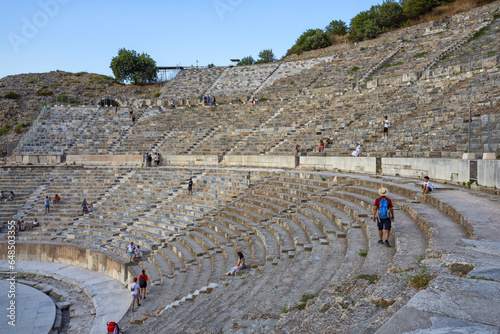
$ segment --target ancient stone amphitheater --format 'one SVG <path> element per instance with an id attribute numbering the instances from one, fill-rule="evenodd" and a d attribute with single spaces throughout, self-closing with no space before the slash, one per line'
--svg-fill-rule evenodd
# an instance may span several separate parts
<path id="1" fill-rule="evenodd" d="M 18 301 L 17 328 L 1 323 L 8 333 L 103 333 L 109 321 L 117 321 L 126 333 L 500 333 L 500 162 L 500 65 L 500 3 L 495 3 L 444 19 L 388 33 L 375 40 L 331 47 L 265 65 L 185 69 L 164 86 L 161 99 L 131 99 L 116 101 L 120 108 L 51 106 L 37 118 L 16 149 L 0 168 L 0 190 L 17 194 L 13 201 L 0 202 L 1 274 L 9 277 L 9 221 L 39 219 L 40 227 L 15 235 L 15 267 L 18 289 L 33 287 L 24 306 Z M 381 187 L 387 188 L 395 207 L 395 222 L 389 240 L 391 248 L 378 245 L 378 229 L 371 219 L 373 204 Z M 148 295 L 136 312 L 130 311 L 130 282 L 144 270 L 149 277 Z M 230 278 L 223 275 L 236 263 L 238 250 L 245 254 L 248 267 Z M 145 253 L 142 260 L 130 262 L 124 248 L 132 241 Z M 161 166 L 144 167 L 143 156 L 146 152 L 161 152 Z M 418 186 L 427 174 L 436 185 L 433 194 L 423 197 Z M 201 93 L 217 97 L 218 105 L 212 109 L 199 101 Z M 62 203 L 51 205 L 50 214 L 44 213 L 44 198 L 59 195 Z M 387 140 L 381 140 L 383 115 L 387 115 L 392 126 Z M 81 201 L 94 202 L 94 211 L 82 216 Z M 331 139 L 323 154 L 317 152 L 318 141 Z M 358 141 L 362 144 L 359 158 L 349 156 Z M 186 193 L 189 177 L 195 182 L 193 196 Z M 135 124 L 130 123 L 129 108 L 137 115 Z M 260 98 L 254 107 L 247 100 Z M 38 295 L 45 293 L 50 296 L 49 302 Z M 245 178 L 250 170 L 251 187 Z M 172 98 L 177 108 L 169 107 Z"/>

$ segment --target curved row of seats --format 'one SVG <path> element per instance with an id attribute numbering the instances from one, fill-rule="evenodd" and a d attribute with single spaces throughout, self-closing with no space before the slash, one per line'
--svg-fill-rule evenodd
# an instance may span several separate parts
<path id="1" fill-rule="evenodd" d="M 383 276 L 387 274 L 387 270 L 397 271 L 401 268 L 409 269 L 415 267 L 419 258 L 425 255 L 429 257 L 437 256 L 434 244 L 439 243 L 439 248 L 450 247 L 451 238 L 438 236 L 444 233 L 425 234 L 421 220 L 432 226 L 429 214 L 437 215 L 438 219 L 446 224 L 441 227 L 456 238 L 468 237 L 464 228 L 436 208 L 416 202 L 417 188 L 411 189 L 391 180 L 349 177 L 326 181 L 321 174 L 301 175 L 291 173 L 279 176 L 272 173 L 260 173 L 265 178 L 233 206 L 229 206 L 210 218 L 219 225 L 231 227 L 231 231 L 255 231 L 267 251 L 271 250 L 274 260 L 269 259 L 243 279 L 233 279 L 224 283 L 209 296 L 199 295 L 193 303 L 186 302 L 168 310 L 161 317 L 147 321 L 146 326 L 161 323 L 173 330 L 178 327 L 211 329 L 219 327 L 237 315 L 231 313 L 231 309 L 238 309 L 238 315 L 258 308 L 261 313 L 271 312 L 278 316 L 280 312 L 278 305 L 297 301 L 304 292 L 317 292 L 327 285 L 361 274 Z M 390 195 L 394 200 L 397 210 L 397 221 L 391 241 L 395 247 L 381 251 L 377 242 L 378 238 L 375 224 L 371 220 L 371 203 L 378 197 L 377 190 L 382 185 L 389 187 L 395 192 Z M 339 239 L 336 233 L 329 233 L 328 243 L 308 240 L 312 245 L 312 249 L 304 248 L 299 241 L 302 236 L 318 234 L 318 228 L 295 225 L 292 219 L 279 216 L 295 216 L 309 208 L 315 208 L 316 222 L 322 217 L 324 223 L 328 224 L 325 217 L 329 217 L 331 231 L 338 231 Z M 416 206 L 417 218 L 413 220 L 404 207 L 407 203 Z M 268 244 L 264 235 L 273 237 L 274 245 Z M 248 296 L 251 300 L 227 297 L 237 295 Z M 274 305 L 261 305 L 268 298 L 272 298 Z M 273 221 L 279 221 L 283 228 L 276 230 Z M 358 254 L 362 249 L 368 252 L 364 259 Z M 274 195 L 264 188 L 274 188 Z M 347 238 L 342 238 L 342 230 L 347 234 Z M 290 248 L 295 256 L 290 257 Z M 314 224 L 312 218 L 307 224 Z M 251 278 L 251 286 L 246 283 Z M 293 286 L 300 290 L 294 292 Z M 228 217 L 226 224 L 221 223 Z M 282 253 L 276 258 L 277 251 Z"/>

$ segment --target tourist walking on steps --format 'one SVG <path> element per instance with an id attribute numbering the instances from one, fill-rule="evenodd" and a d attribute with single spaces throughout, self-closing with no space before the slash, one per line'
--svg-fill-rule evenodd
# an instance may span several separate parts
<path id="1" fill-rule="evenodd" d="M 160 154 L 156 153 L 154 158 L 155 166 L 158 166 L 159 164 L 159 155 Z"/>
<path id="2" fill-rule="evenodd" d="M 142 270 L 142 274 L 139 277 L 139 293 L 140 299 L 145 299 L 146 297 L 146 293 L 148 281 L 148 277 L 145 272 L 145 270 Z"/>
<path id="3" fill-rule="evenodd" d="M 192 178 L 190 178 L 188 184 L 188 195 L 193 195 L 193 183 Z"/>
<path id="4" fill-rule="evenodd" d="M 135 254 L 136 247 L 135 246 L 133 242 L 131 242 L 127 247 L 126 245 L 126 250 L 129 257 L 129 262 L 132 262 L 134 258 Z"/>
<path id="5" fill-rule="evenodd" d="M 137 278 L 136 276 L 133 280 L 133 282 L 130 287 L 132 299 L 131 310 L 134 311 L 134 304 L 136 300 L 137 302 L 137 307 L 141 306 L 140 302 L 139 301 L 139 295 L 140 297 L 139 290 L 140 286 L 139 285 L 137 282 Z"/>
<path id="6" fill-rule="evenodd" d="M 382 187 L 377 191 L 381 197 L 377 198 L 374 205 L 373 214 L 373 221 L 377 223 L 379 234 L 379 239 L 378 244 L 384 244 L 388 247 L 391 247 L 388 241 L 391 227 L 391 221 L 394 221 L 394 214 L 392 202 L 387 196 L 388 190 Z M 385 243 L 383 240 L 383 230 L 385 230 Z"/>
<path id="7" fill-rule="evenodd" d="M 137 244 L 134 257 L 134 260 L 142 259 L 143 254 L 141 249 L 139 244 L 138 246 Z"/>
<path id="8" fill-rule="evenodd" d="M 383 134 L 382 139 L 388 139 L 388 135 L 389 127 L 390 125 L 388 120 L 388 116 L 384 116 L 383 127 Z"/>
<path id="9" fill-rule="evenodd" d="M 247 187 L 250 188 L 251 182 L 251 172 L 248 172 L 247 179 Z"/>
<path id="10" fill-rule="evenodd" d="M 48 196 L 46 196 L 45 201 L 45 213 L 50 213 L 50 200 Z"/>
<path id="11" fill-rule="evenodd" d="M 236 265 L 228 272 L 224 275 L 228 276 L 231 275 L 235 275 L 237 271 L 241 270 L 245 268 L 246 268 L 245 258 L 241 252 L 239 252 L 237 253 L 238 257 L 238 261 Z"/>
<path id="12" fill-rule="evenodd" d="M 89 213 L 88 204 L 86 201 L 86 199 L 84 199 L 82 203 L 82 215 L 87 214 Z"/>
<path id="13" fill-rule="evenodd" d="M 422 195 L 427 195 L 428 193 L 433 191 L 433 186 L 428 176 L 425 176 L 424 179 L 424 184 L 420 186 L 420 187 L 422 191 Z"/>

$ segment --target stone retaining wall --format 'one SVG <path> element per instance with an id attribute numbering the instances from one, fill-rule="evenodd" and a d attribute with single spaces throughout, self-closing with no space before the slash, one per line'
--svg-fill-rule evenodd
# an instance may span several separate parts
<path id="1" fill-rule="evenodd" d="M 213 166 L 218 165 L 218 155 L 172 155 L 162 154 L 162 160 L 161 165 L 178 165 L 183 166 L 190 165 Z"/>
<path id="2" fill-rule="evenodd" d="M 67 164 L 86 165 L 102 165 L 125 166 L 141 166 L 143 160 L 142 155 L 67 155 L 66 160 Z"/>
<path id="3" fill-rule="evenodd" d="M 300 169 L 311 169 L 336 170 L 346 172 L 357 172 L 374 174 L 377 172 L 376 167 L 376 157 L 328 157 L 308 156 L 300 157 Z"/>
<path id="4" fill-rule="evenodd" d="M 358 157 L 306 156 L 298 158 L 294 156 L 246 155 L 225 155 L 220 164 L 218 155 L 163 155 L 162 165 L 183 166 L 195 165 L 200 166 L 250 167 L 265 168 L 298 168 L 308 170 L 316 169 L 345 172 L 374 174 L 379 173 L 386 175 L 414 178 L 421 178 L 426 175 L 436 180 L 449 181 L 456 183 L 469 182 L 471 178 L 471 160 L 434 158 L 392 158 Z M 97 155 L 93 156 L 79 155 L 68 155 L 66 160 L 67 164 L 88 165 L 111 165 L 140 166 L 142 162 L 142 155 Z M 477 160 L 477 183 L 481 186 L 500 188 L 500 160 Z M 40 156 L 25 156 L 25 158 L 32 157 L 33 164 L 41 164 Z M 61 156 L 47 156 L 57 160 Z"/>
<path id="5" fill-rule="evenodd" d="M 478 185 L 482 186 L 493 187 L 500 189 L 500 160 L 477 160 L 477 179 Z"/>
<path id="6" fill-rule="evenodd" d="M 27 163 L 36 164 L 47 164 L 45 165 L 59 164 L 61 161 L 61 156 L 59 155 L 16 155 L 15 158 L 16 163 L 29 164 Z"/>
<path id="7" fill-rule="evenodd" d="M 296 168 L 296 156 L 272 156 L 266 155 L 262 156 L 258 155 L 231 155 L 229 156 L 224 156 L 222 163 L 224 166 L 233 167 L 250 167 L 273 168 Z"/>
<path id="8" fill-rule="evenodd" d="M 470 160 L 433 158 L 382 158 L 382 174 L 387 175 L 415 178 L 421 178 L 427 175 L 432 179 L 457 182 L 468 182 L 470 179 Z"/>
<path id="9" fill-rule="evenodd" d="M 54 262 L 77 266 L 102 273 L 117 280 L 126 286 L 135 276 L 128 266 L 116 258 L 94 250 L 87 249 L 82 247 L 59 244 L 37 243 L 24 243 L 16 242 L 16 260 Z M 0 242 L 0 259 L 7 259 L 8 251 L 7 253 L 8 245 L 6 242 Z"/>

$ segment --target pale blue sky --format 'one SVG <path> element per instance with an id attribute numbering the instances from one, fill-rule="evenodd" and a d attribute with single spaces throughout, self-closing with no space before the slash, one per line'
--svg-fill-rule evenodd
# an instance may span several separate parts
<path id="1" fill-rule="evenodd" d="M 156 61 L 158 66 L 170 66 L 179 64 L 186 66 L 199 64 L 204 66 L 210 63 L 220 66 L 230 64 L 229 58 L 240 58 L 251 55 L 256 59 L 260 50 L 271 48 L 278 59 L 282 57 L 304 31 L 311 28 L 323 28 L 334 19 L 340 19 L 349 24 L 352 17 L 376 4 L 380 4 L 383 0 L 354 0 L 348 1 L 304 0 L 180 0 L 176 1 L 128 0 L 23 0 L 9 1 L 3 0 L 0 5 L 0 78 L 8 75 L 33 72 L 45 72 L 56 70 L 75 72 L 84 71 L 112 75 L 109 64 L 120 48 L 124 48 L 147 53 Z"/>

